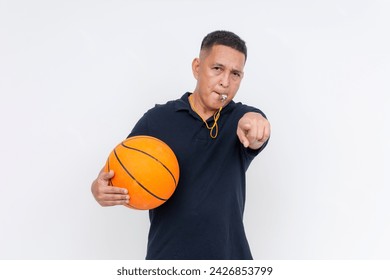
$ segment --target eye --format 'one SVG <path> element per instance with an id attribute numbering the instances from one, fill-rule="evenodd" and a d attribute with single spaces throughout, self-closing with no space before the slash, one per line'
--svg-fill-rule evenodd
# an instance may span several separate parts
<path id="1" fill-rule="evenodd" d="M 242 76 L 240 72 L 234 72 L 232 73 L 235 79 L 238 79 L 242 77 L 240 76 Z"/>
<path id="2" fill-rule="evenodd" d="M 222 67 L 218 66 L 214 66 L 213 69 L 214 70 L 219 72 L 222 71 Z"/>

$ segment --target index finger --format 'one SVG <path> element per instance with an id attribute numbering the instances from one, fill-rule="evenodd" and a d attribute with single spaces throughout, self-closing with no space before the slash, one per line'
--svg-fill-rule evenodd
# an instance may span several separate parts
<path id="1" fill-rule="evenodd" d="M 247 132 L 246 136 L 249 141 L 249 143 L 252 143 L 258 140 L 259 132 L 259 128 L 255 125 L 253 125 Z"/>
<path id="2" fill-rule="evenodd" d="M 237 135 L 240 141 L 244 146 L 244 147 L 248 147 L 249 143 L 249 141 L 246 136 L 246 131 L 242 130 L 239 126 L 237 129 Z"/>

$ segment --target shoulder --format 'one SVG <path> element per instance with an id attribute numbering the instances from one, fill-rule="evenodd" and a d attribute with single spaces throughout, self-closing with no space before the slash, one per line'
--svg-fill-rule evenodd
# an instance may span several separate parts
<path id="1" fill-rule="evenodd" d="M 186 103 L 183 97 L 182 98 L 174 100 L 167 101 L 165 104 L 157 104 L 152 108 L 147 111 L 145 115 L 150 116 L 155 116 L 159 117 L 159 116 L 168 114 L 172 114 L 188 107 L 187 101 Z"/>
<path id="2" fill-rule="evenodd" d="M 132 136 L 141 134 L 150 135 L 156 131 L 158 131 L 161 127 L 165 127 L 168 124 L 172 123 L 173 120 L 177 119 L 175 114 L 176 110 L 177 104 L 180 99 L 176 100 L 169 101 L 164 104 L 157 104 L 153 107 L 146 111 L 136 124 L 129 136 Z"/>
<path id="3" fill-rule="evenodd" d="M 266 116 L 263 111 L 256 107 L 249 105 L 244 104 L 240 102 L 237 102 L 231 101 L 228 105 L 226 109 L 228 109 L 232 111 L 233 113 L 239 117 L 241 117 L 245 114 L 249 112 L 251 112 L 260 113 L 265 119 L 266 117 Z"/>

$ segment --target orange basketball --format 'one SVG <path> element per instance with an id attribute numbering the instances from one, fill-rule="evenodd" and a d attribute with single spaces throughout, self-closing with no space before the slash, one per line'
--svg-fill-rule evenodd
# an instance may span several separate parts
<path id="1" fill-rule="evenodd" d="M 177 159 L 174 153 L 167 144 L 156 138 L 149 136 L 135 136 L 127 139 L 116 146 L 109 156 L 105 166 L 105 171 L 113 170 L 115 172 L 114 176 L 111 180 L 111 185 L 128 189 L 130 198 L 129 203 L 129 208 L 140 209 L 152 209 L 158 207 L 169 199 L 175 190 L 179 179 L 179 167 Z"/>

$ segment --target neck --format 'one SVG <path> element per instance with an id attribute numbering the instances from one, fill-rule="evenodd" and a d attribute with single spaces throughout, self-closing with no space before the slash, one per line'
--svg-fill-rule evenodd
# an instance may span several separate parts
<path id="1" fill-rule="evenodd" d="M 189 102 L 194 112 L 195 111 L 204 121 L 206 120 L 213 116 L 218 110 L 210 110 L 204 105 L 203 104 L 199 97 L 198 93 L 195 92 L 189 96 Z"/>
<path id="2" fill-rule="evenodd" d="M 188 96 L 189 102 L 193 111 L 198 114 L 203 121 L 206 127 L 210 132 L 210 137 L 214 139 L 217 137 L 218 133 L 218 122 L 217 124 L 222 108 L 221 106 L 218 111 L 217 109 L 215 112 L 208 110 L 209 111 L 206 110 L 200 111 L 204 113 L 203 114 L 199 113 L 195 107 L 195 102 L 196 98 L 194 98 L 195 94 Z M 206 119 L 212 116 L 213 114 L 214 122 L 210 127 L 209 125 L 206 120 L 208 120 Z M 211 111 L 211 116 L 210 114 Z"/>

